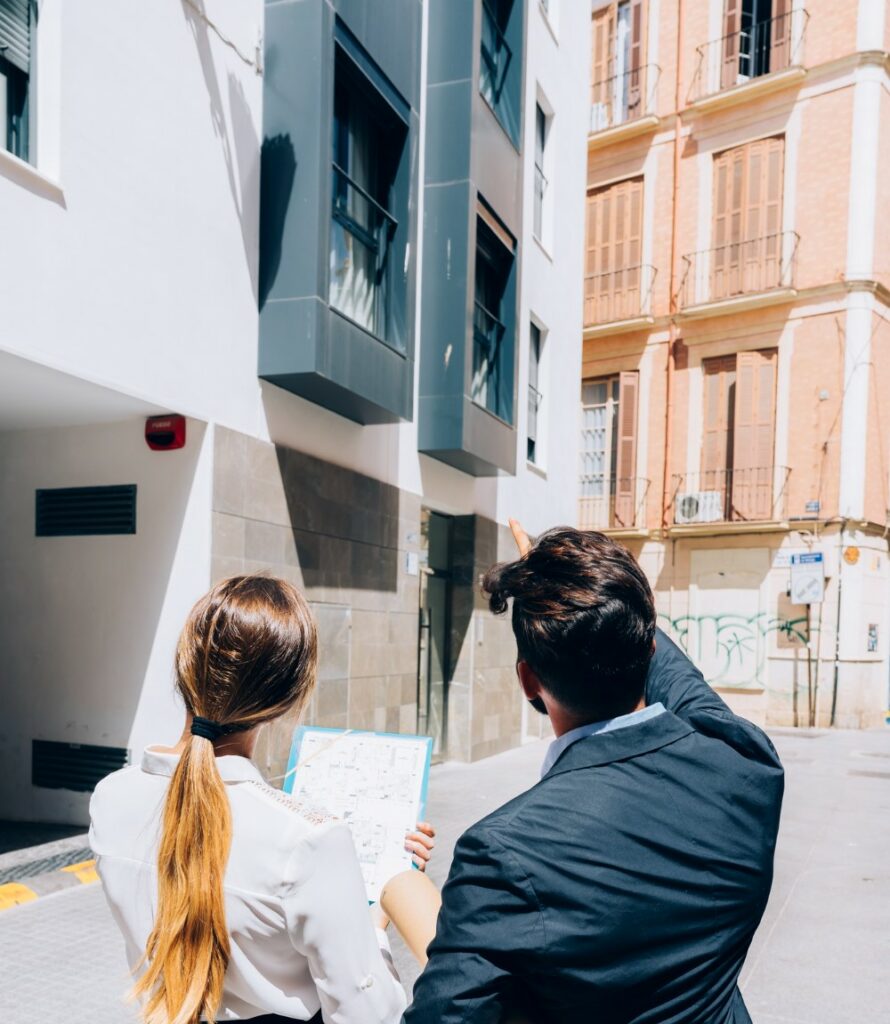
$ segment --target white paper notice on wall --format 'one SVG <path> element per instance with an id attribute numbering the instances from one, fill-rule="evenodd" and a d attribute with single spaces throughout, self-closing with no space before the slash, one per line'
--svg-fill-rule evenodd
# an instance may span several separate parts
<path id="1" fill-rule="evenodd" d="M 295 731 L 284 789 L 308 809 L 335 816 L 350 827 L 370 902 L 377 902 L 382 886 L 395 875 L 412 867 L 412 855 L 404 846 L 406 832 L 413 831 L 424 814 L 432 748 L 430 737 L 301 726 Z"/>
<path id="2" fill-rule="evenodd" d="M 801 604 L 805 605 L 821 603 L 824 599 L 825 577 L 825 569 L 823 553 L 814 551 L 792 555 L 790 570 L 790 599 L 793 604 Z"/>

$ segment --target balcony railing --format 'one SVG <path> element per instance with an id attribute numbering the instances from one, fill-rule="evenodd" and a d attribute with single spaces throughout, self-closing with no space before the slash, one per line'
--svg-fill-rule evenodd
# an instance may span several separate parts
<path id="1" fill-rule="evenodd" d="M 787 502 L 787 482 L 791 471 L 786 467 L 767 466 L 758 468 L 731 468 L 674 476 L 671 502 L 673 522 L 678 525 L 702 524 L 706 523 L 776 521 L 785 518 Z"/>
<path id="2" fill-rule="evenodd" d="M 742 15 L 742 27 L 734 32 L 713 40 L 697 48 L 698 60 L 691 88 L 691 99 L 696 100 L 736 86 L 756 78 L 802 64 L 804 36 L 809 15 L 804 9 L 798 9 L 758 23 L 747 21 Z"/>
<path id="3" fill-rule="evenodd" d="M 646 315 L 649 311 L 652 288 L 657 270 L 650 265 L 637 265 L 630 267 L 585 276 L 584 326 L 589 326 L 636 318 Z"/>
<path id="4" fill-rule="evenodd" d="M 333 164 L 333 176 L 330 303 L 377 337 L 385 337 L 388 316 L 387 303 L 388 256 L 398 221 L 339 166 Z"/>
<path id="5" fill-rule="evenodd" d="M 580 481 L 579 516 L 579 528 L 585 530 L 624 529 L 641 529 L 645 524 L 645 507 L 650 483 L 648 479 L 635 477 L 621 478 L 594 474 L 582 475 Z"/>
<path id="6" fill-rule="evenodd" d="M 655 92 L 660 71 L 659 65 L 649 64 L 638 68 L 631 69 L 594 83 L 591 90 L 591 104 L 589 132 L 594 133 L 643 117 L 653 111 Z"/>
<path id="7" fill-rule="evenodd" d="M 738 296 L 794 287 L 794 282 L 799 236 L 794 232 L 780 232 L 748 240 L 735 242 L 685 255 L 681 292 L 681 302 L 684 307 L 719 301 Z"/>
<path id="8" fill-rule="evenodd" d="M 502 370 L 502 344 L 506 328 L 504 323 L 477 300 L 474 307 L 473 334 L 474 338 L 473 361 L 473 376 L 471 390 L 471 399 L 503 419 L 507 419 L 509 411 L 506 397 L 503 393 Z"/>

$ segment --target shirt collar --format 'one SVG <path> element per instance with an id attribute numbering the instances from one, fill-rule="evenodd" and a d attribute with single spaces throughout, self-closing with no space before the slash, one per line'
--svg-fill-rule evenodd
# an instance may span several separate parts
<path id="1" fill-rule="evenodd" d="M 577 741 L 587 737 L 635 725 L 664 713 L 665 709 L 660 701 L 632 713 L 593 723 L 589 723 L 569 731 L 552 741 L 548 748 L 541 770 L 542 778 L 551 770 L 564 751 Z"/>
<path id="2" fill-rule="evenodd" d="M 247 758 L 236 755 L 224 755 L 216 758 L 217 767 L 224 782 L 231 783 L 248 781 L 263 782 L 263 777 L 255 765 Z M 179 755 L 163 752 L 153 747 L 146 747 L 142 755 L 141 766 L 142 770 L 151 774 L 171 777 L 179 760 Z"/>

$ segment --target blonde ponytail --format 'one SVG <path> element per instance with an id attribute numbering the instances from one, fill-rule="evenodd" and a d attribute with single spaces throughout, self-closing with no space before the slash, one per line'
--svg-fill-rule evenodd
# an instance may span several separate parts
<path id="1" fill-rule="evenodd" d="M 161 842 L 158 854 L 158 910 L 145 952 L 147 967 L 133 989 L 136 996 L 148 996 L 143 1010 L 144 1024 L 193 1024 L 202 1018 L 213 1021 L 222 996 L 223 983 L 230 952 L 224 906 L 223 883 L 231 839 L 231 814 L 227 794 L 217 767 L 213 744 L 208 740 L 194 735 L 181 757 L 170 783 L 164 810 Z"/>
<path id="2" fill-rule="evenodd" d="M 145 967 L 132 992 L 144 1000 L 142 1014 L 145 1024 L 195 1024 L 202 1019 L 214 1021 L 222 999 L 225 974 L 230 954 L 223 885 L 231 843 L 232 821 L 228 795 L 217 766 L 213 740 L 192 734 L 178 762 L 167 791 L 157 863 L 157 912 L 140 967 Z M 302 595 L 287 582 L 263 576 L 241 576 L 223 581 L 196 604 L 180 637 L 176 661 L 177 686 L 190 713 L 214 719 L 228 732 L 250 729 L 304 703 L 314 686 L 317 644 L 315 623 Z"/>

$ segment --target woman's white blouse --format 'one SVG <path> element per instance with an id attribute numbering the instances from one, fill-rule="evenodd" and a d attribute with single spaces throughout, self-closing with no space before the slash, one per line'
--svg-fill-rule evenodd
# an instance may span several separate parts
<path id="1" fill-rule="evenodd" d="M 216 759 L 229 796 L 232 816 L 232 844 L 224 881 L 226 919 L 231 938 L 231 954 L 218 1021 L 247 1019 L 271 1012 L 304 1021 L 321 1009 L 326 1024 L 396 1024 L 406 1005 L 406 996 L 393 967 L 385 934 L 373 928 L 361 873 L 350 832 L 338 821 L 307 811 L 288 796 L 266 785 L 254 764 L 241 756 L 223 756 Z M 164 799 L 178 757 L 147 748 L 141 762 L 110 775 L 99 784 L 92 797 L 90 839 L 109 906 L 123 934 L 131 969 L 137 967 L 153 924 L 156 901 L 156 863 Z"/>

